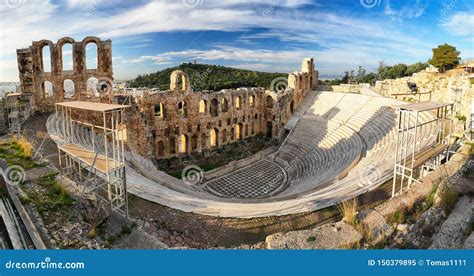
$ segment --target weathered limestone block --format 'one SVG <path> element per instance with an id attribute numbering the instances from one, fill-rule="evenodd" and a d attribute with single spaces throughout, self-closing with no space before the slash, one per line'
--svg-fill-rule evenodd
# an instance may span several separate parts
<path id="1" fill-rule="evenodd" d="M 463 248 L 466 249 L 474 249 L 474 232 L 471 232 L 470 236 L 468 237 L 464 243 L 464 244 Z"/>
<path id="2" fill-rule="evenodd" d="M 392 235 L 394 229 L 389 225 L 387 223 L 383 216 L 378 212 L 374 210 L 363 211 L 359 213 L 358 218 L 360 222 L 369 232 L 369 238 L 368 242 L 375 245 L 381 242 L 386 238 Z"/>
<path id="3" fill-rule="evenodd" d="M 467 196 L 463 196 L 465 197 L 460 198 L 454 209 L 451 213 L 448 218 L 443 224 L 439 232 L 435 234 L 433 238 L 433 242 L 430 248 L 435 249 L 462 248 L 466 237 L 471 231 L 469 228 L 469 224 L 472 220 L 474 216 L 474 200 Z"/>
<path id="4" fill-rule="evenodd" d="M 297 231 L 293 231 L 285 233 L 277 233 L 266 237 L 265 243 L 267 249 L 328 249 L 349 248 L 361 241 L 362 237 L 360 233 L 356 231 L 354 227 L 343 222 L 337 222 L 339 223 L 325 225 L 313 229 Z"/>

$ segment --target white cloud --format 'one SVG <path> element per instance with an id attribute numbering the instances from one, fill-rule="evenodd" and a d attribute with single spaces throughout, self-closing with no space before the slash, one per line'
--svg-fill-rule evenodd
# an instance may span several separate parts
<path id="1" fill-rule="evenodd" d="M 321 70 L 340 73 L 358 65 L 376 65 L 378 60 L 384 59 L 388 62 L 406 62 L 424 60 L 428 57 L 434 45 L 414 35 L 409 34 L 395 22 L 388 22 L 386 17 L 365 17 L 342 10 L 337 13 L 325 11 L 299 9 L 313 1 L 305 0 L 267 0 L 263 1 L 247 0 L 224 1 L 220 0 L 205 0 L 195 7 L 189 8 L 179 0 L 134 2 L 135 6 L 117 9 L 111 8 L 118 5 L 131 5 L 130 2 L 120 2 L 116 0 L 69 0 L 65 2 L 52 2 L 48 0 L 25 0 L 24 6 L 11 10 L 0 5 L 1 26 L 0 39 L 0 65 L 2 66 L 0 80 L 18 80 L 18 70 L 6 70 L 2 63 L 16 63 L 16 49 L 31 46 L 31 41 L 46 38 L 54 41 L 67 35 L 79 40 L 88 35 L 97 35 L 105 39 L 111 37 L 115 44 L 122 43 L 128 45 L 123 48 L 145 48 L 153 42 L 142 38 L 146 34 L 159 32 L 218 31 L 244 31 L 257 27 L 261 32 L 241 35 L 234 44 L 220 45 L 199 45 L 193 44 L 187 49 L 150 56 L 132 57 L 114 57 L 114 66 L 145 64 L 164 65 L 176 63 L 176 59 L 198 59 L 212 61 L 236 61 L 234 66 L 257 68 L 268 71 L 273 68 L 292 70 L 298 69 L 301 58 L 311 56 L 315 57 Z M 391 17 L 414 18 L 421 16 L 424 12 L 427 4 L 419 0 L 412 5 L 401 7 L 387 1 L 385 12 Z M 442 25 L 454 34 L 472 35 L 472 15 L 461 14 Z M 280 44 L 269 46 L 265 49 L 248 50 L 242 47 L 251 45 L 256 49 L 262 40 L 275 39 L 281 40 Z M 270 7 L 275 7 L 265 16 L 261 16 Z M 181 49 L 189 45 L 177 44 L 176 48 Z M 129 42 L 138 42 L 129 47 Z M 86 7 L 94 7 L 92 12 Z M 388 32 L 387 24 L 391 24 Z"/>
<path id="2" fill-rule="evenodd" d="M 385 15 L 389 16 L 396 20 L 409 19 L 417 18 L 423 15 L 425 11 L 428 6 L 428 2 L 424 0 L 417 0 L 414 2 L 410 1 L 409 4 L 403 5 L 396 8 L 392 7 L 390 0 L 386 0 L 384 10 Z"/>
<path id="3" fill-rule="evenodd" d="M 462 36 L 468 36 L 472 38 L 474 35 L 474 14 L 466 12 L 458 12 L 452 16 L 445 22 L 441 24 L 446 30 L 455 35 Z"/>

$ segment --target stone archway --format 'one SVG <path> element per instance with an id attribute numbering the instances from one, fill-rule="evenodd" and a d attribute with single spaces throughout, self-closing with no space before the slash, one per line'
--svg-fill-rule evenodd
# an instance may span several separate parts
<path id="1" fill-rule="evenodd" d="M 63 94 L 65 99 L 70 99 L 74 97 L 76 93 L 75 84 L 71 79 L 67 79 L 63 81 Z"/>
<path id="2" fill-rule="evenodd" d="M 181 80 L 181 88 L 180 90 L 187 91 L 190 89 L 190 83 L 189 76 L 184 72 L 180 70 L 176 70 L 171 73 L 170 80 L 170 90 L 174 91 L 179 89 L 179 83 Z"/>

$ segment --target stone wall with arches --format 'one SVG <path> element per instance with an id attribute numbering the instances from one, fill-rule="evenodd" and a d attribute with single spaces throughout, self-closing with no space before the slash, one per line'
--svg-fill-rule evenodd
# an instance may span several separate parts
<path id="1" fill-rule="evenodd" d="M 35 107 L 40 110 L 51 110 L 56 102 L 71 100 L 104 101 L 112 101 L 112 83 L 113 77 L 111 40 L 101 40 L 97 37 L 85 37 L 82 41 L 76 41 L 68 36 L 60 39 L 55 43 L 49 40 L 34 41 L 30 47 L 17 50 L 17 56 L 21 89 L 23 93 L 31 93 L 34 95 Z M 98 82 L 107 83 L 110 87 L 107 91 L 106 95 L 97 95 L 101 93 L 91 93 L 87 86 L 87 81 L 92 78 L 96 78 Z M 95 49 L 92 53 L 89 48 Z M 47 90 L 51 83 L 52 88 Z"/>
<path id="2" fill-rule="evenodd" d="M 306 93 L 315 87 L 317 80 L 317 73 L 314 69 L 313 59 L 305 59 L 302 68 L 303 72 L 298 72 L 290 74 L 284 90 L 273 91 L 262 88 L 254 88 L 226 89 L 219 91 L 194 91 L 189 87 L 190 80 L 188 75 L 180 71 L 173 71 L 170 77 L 170 90 L 155 92 L 147 92 L 133 100 L 131 111 L 128 118 L 127 127 L 128 133 L 133 133 L 133 137 L 128 137 L 128 145 L 138 153 L 156 159 L 164 159 L 188 155 L 192 153 L 213 150 L 228 144 L 260 134 L 273 139 L 280 139 L 284 133 L 284 126 L 301 102 L 302 98 Z M 303 77 L 296 82 L 291 83 L 293 74 Z"/>

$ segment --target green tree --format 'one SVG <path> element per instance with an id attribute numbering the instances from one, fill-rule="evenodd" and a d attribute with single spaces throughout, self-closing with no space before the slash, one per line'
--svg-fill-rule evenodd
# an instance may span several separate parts
<path id="1" fill-rule="evenodd" d="M 441 72 L 445 72 L 447 70 L 452 69 L 459 64 L 460 58 L 460 52 L 453 46 L 449 45 L 445 43 L 446 44 L 440 45 L 436 48 L 432 49 L 433 53 L 432 58 L 427 62 L 430 64 L 438 68 Z"/>
<path id="2" fill-rule="evenodd" d="M 413 75 L 413 74 L 421 71 L 427 68 L 428 66 L 428 64 L 426 63 L 419 62 L 408 66 L 407 70 L 406 71 L 406 75 L 409 76 Z"/>

